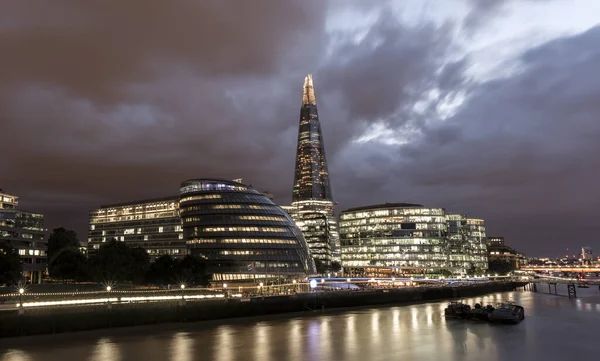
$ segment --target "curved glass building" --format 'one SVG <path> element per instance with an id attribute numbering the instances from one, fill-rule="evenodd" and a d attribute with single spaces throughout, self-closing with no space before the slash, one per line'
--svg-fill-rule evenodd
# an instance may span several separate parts
<path id="1" fill-rule="evenodd" d="M 309 252 L 307 244 L 300 231 L 282 208 L 276 205 L 265 195 L 246 185 L 231 181 L 208 179 L 196 179 L 183 182 L 180 189 L 180 213 L 183 229 L 183 236 L 191 253 L 207 261 L 207 272 L 212 274 L 213 281 L 239 280 L 254 281 L 262 279 L 286 277 L 304 277 L 315 272 L 315 266 Z"/>
<path id="2" fill-rule="evenodd" d="M 349 209 L 340 214 L 340 237 L 342 252 L 342 265 L 347 272 L 357 275 L 365 274 L 372 275 L 388 275 L 408 273 L 428 273 L 449 267 L 447 253 L 447 219 L 443 208 L 429 208 L 418 204 L 396 203 L 383 204 Z"/>

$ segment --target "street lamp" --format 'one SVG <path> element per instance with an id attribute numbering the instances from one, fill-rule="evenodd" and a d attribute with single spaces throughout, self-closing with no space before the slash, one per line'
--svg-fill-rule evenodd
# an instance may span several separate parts
<path id="1" fill-rule="evenodd" d="M 350 285 L 351 279 L 349 278 L 347 278 L 347 288 L 350 289 Z"/>
<path id="2" fill-rule="evenodd" d="M 110 292 L 112 289 L 112 287 L 110 285 L 106 287 L 107 295 L 107 304 L 109 309 L 111 308 L 110 297 Z"/>
<path id="3" fill-rule="evenodd" d="M 19 306 L 22 307 L 23 307 L 23 305 L 22 298 L 25 291 L 23 287 L 19 288 Z"/>
<path id="4" fill-rule="evenodd" d="M 260 282 L 259 285 L 261 296 L 263 293 L 263 282 Z"/>
<path id="5" fill-rule="evenodd" d="M 184 296 L 185 284 L 181 284 L 180 286 L 181 292 L 181 296 L 182 300 L 184 300 Z"/>

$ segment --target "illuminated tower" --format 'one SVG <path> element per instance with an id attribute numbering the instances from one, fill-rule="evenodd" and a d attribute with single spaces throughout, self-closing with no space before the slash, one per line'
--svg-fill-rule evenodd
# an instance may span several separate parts
<path id="1" fill-rule="evenodd" d="M 308 200 L 319 200 L 332 201 L 332 197 L 327 164 L 321 128 L 319 120 L 312 78 L 310 74 L 305 79 L 303 89 L 303 99 L 300 116 L 295 172 L 295 176 L 292 202 Z"/>
<path id="2" fill-rule="evenodd" d="M 292 201 L 291 214 L 298 227 L 302 230 L 311 250 L 313 257 L 328 265 L 334 260 L 339 260 L 339 234 L 337 230 L 337 224 L 333 211 L 334 206 L 321 128 L 319 120 L 312 77 L 310 73 L 305 79 L 303 87 L 303 98 L 300 115 L 298 140 Z"/>

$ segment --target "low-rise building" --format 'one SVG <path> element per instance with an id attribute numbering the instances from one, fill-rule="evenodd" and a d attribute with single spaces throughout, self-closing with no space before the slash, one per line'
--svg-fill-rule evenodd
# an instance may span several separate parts
<path id="1" fill-rule="evenodd" d="M 0 189 L 0 242 L 4 241 L 10 244 L 13 248 L 18 250 L 22 264 L 23 277 L 33 283 L 40 283 L 47 268 L 47 250 L 48 232 L 44 227 L 44 218 L 43 214 L 25 211 L 18 209 L 18 197 L 4 192 Z"/>
<path id="2" fill-rule="evenodd" d="M 106 205 L 90 212 L 88 243 L 88 255 L 93 256 L 102 244 L 113 239 L 124 242 L 131 246 L 144 248 L 148 253 L 152 261 L 163 255 L 170 255 L 176 258 L 183 258 L 187 253 L 186 243 L 183 237 L 182 224 L 179 215 L 179 196 Z"/>

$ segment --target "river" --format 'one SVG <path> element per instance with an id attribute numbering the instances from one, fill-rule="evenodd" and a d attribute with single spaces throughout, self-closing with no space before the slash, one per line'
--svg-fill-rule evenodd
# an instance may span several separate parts
<path id="1" fill-rule="evenodd" d="M 445 320 L 442 312 L 448 302 L 438 302 L 410 305 L 340 310 L 300 315 L 292 314 L 269 317 L 188 324 L 163 325 L 8 339 L 0 339 L 0 361 L 134 361 L 178 361 L 207 360 L 224 361 L 245 360 L 268 361 L 314 361 L 461 360 L 512 361 L 597 359 L 600 354 L 600 291 L 595 287 L 588 289 L 578 289 L 580 298 L 573 300 L 564 297 L 526 292 L 501 293 L 463 300 L 472 304 L 476 302 L 493 303 L 510 299 L 526 308 L 526 319 L 518 325 L 499 325 L 473 321 Z"/>

